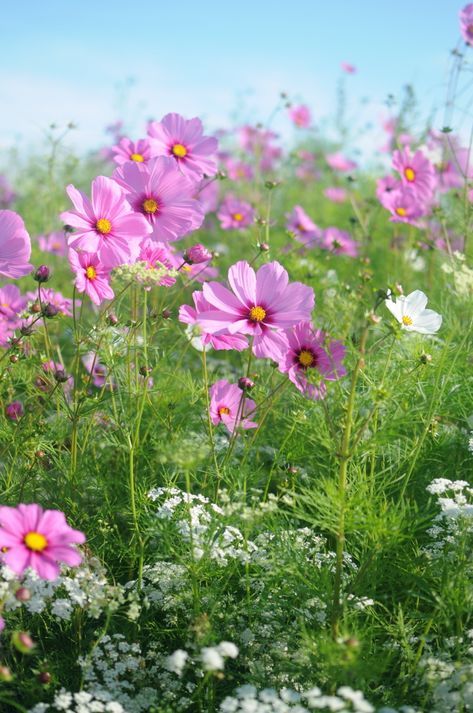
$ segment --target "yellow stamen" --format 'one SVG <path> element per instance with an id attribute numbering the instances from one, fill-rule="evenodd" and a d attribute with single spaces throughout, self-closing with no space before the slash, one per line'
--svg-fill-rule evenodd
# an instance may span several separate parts
<path id="1" fill-rule="evenodd" d="M 411 326 L 413 323 L 413 321 L 409 316 L 405 315 L 402 317 L 402 321 L 403 325 L 407 326 Z"/>
<path id="2" fill-rule="evenodd" d="M 36 552 L 40 552 L 44 550 L 48 546 L 48 542 L 46 538 L 43 534 L 37 532 L 31 531 L 26 534 L 24 538 L 24 543 L 28 549 Z"/>
<path id="3" fill-rule="evenodd" d="M 306 231 L 305 227 L 301 224 L 300 223 L 296 225 L 298 231 L 304 233 L 302 232 L 306 232 Z"/>
<path id="4" fill-rule="evenodd" d="M 136 162 L 144 162 L 144 158 L 142 154 L 136 153 L 134 153 L 130 155 L 130 159 Z"/>
<path id="5" fill-rule="evenodd" d="M 86 268 L 86 277 L 90 280 L 94 280 L 96 277 L 96 270 L 94 266 L 91 265 Z"/>
<path id="6" fill-rule="evenodd" d="M 191 272 L 192 269 L 190 265 L 183 265 L 180 271 Z"/>
<path id="7" fill-rule="evenodd" d="M 243 220 L 243 216 L 241 213 L 237 212 L 232 215 L 234 216 L 232 216 L 235 221 L 240 222 Z"/>
<path id="8" fill-rule="evenodd" d="M 405 217 L 407 214 L 407 212 L 405 208 L 399 207 L 395 209 L 396 214 L 400 216 L 401 217 Z"/>
<path id="9" fill-rule="evenodd" d="M 159 207 L 157 201 L 151 198 L 144 200 L 143 204 L 142 205 L 143 209 L 146 213 L 153 214 L 157 212 Z"/>
<path id="10" fill-rule="evenodd" d="M 57 242 L 53 242 L 51 246 L 52 249 L 57 250 L 61 249 L 62 246 L 61 243 Z"/>
<path id="11" fill-rule="evenodd" d="M 225 415 L 229 415 L 230 413 L 230 409 L 227 407 L 220 407 L 218 410 L 218 412 L 220 416 Z"/>
<path id="12" fill-rule="evenodd" d="M 260 306 L 255 306 L 250 309 L 249 314 L 249 318 L 250 320 L 255 322 L 259 322 L 263 321 L 266 316 L 266 312 L 265 309 Z"/>
<path id="13" fill-rule="evenodd" d="M 314 361 L 314 357 L 313 353 L 308 350 L 303 350 L 299 353 L 298 358 L 299 362 L 302 366 L 307 367 L 313 366 L 312 365 Z"/>
<path id="14" fill-rule="evenodd" d="M 172 152 L 175 156 L 179 158 L 183 158 L 187 155 L 188 151 L 187 151 L 186 147 L 181 144 L 177 143 L 172 148 Z"/>
<path id="15" fill-rule="evenodd" d="M 409 182 L 413 182 L 415 180 L 416 176 L 415 172 L 412 168 L 408 167 L 404 169 L 404 174 L 406 178 Z"/>
<path id="16" fill-rule="evenodd" d="M 111 232 L 112 228 L 111 222 L 107 219 L 105 218 L 101 218 L 96 221 L 96 226 L 95 226 L 97 231 L 103 234 L 108 234 Z"/>

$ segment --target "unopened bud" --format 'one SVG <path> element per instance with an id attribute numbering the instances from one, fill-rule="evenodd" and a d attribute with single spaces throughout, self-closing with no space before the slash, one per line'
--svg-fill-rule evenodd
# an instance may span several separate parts
<path id="1" fill-rule="evenodd" d="M 39 283 L 44 283 L 48 281 L 50 277 L 50 270 L 48 266 L 44 265 L 40 265 L 36 270 L 32 278 Z"/>
<path id="2" fill-rule="evenodd" d="M 10 354 L 9 361 L 12 363 L 17 363 L 19 359 L 18 355 L 14 354 L 12 354 L 11 356 Z"/>
<path id="3" fill-rule="evenodd" d="M 8 682 L 12 681 L 13 677 L 10 668 L 4 665 L 0 665 L 0 681 L 7 682 Z"/>
<path id="4" fill-rule="evenodd" d="M 28 588 L 24 587 L 20 587 L 15 593 L 15 597 L 18 601 L 25 602 L 30 600 L 32 595 L 30 590 Z"/>
<path id="5" fill-rule="evenodd" d="M 55 370 L 54 375 L 56 382 L 60 383 L 64 383 L 70 378 L 67 374 L 64 369 L 60 368 Z"/>
<path id="6" fill-rule="evenodd" d="M 239 378 L 238 383 L 239 388 L 243 391 L 249 391 L 253 389 L 255 385 L 254 381 L 248 377 L 244 376 Z"/>
<path id="7" fill-rule="evenodd" d="M 12 635 L 12 643 L 19 652 L 26 654 L 30 654 L 36 645 L 30 635 L 26 632 L 15 631 Z"/>
<path id="8" fill-rule="evenodd" d="M 261 252 L 265 252 L 269 251 L 270 247 L 268 243 L 264 242 L 262 242 L 258 244 L 258 247 Z"/>
<path id="9" fill-rule="evenodd" d="M 107 321 L 110 326 L 116 326 L 118 323 L 118 317 L 113 313 L 109 313 L 107 316 Z"/>
<path id="10" fill-rule="evenodd" d="M 204 245 L 200 244 L 195 244 L 186 250 L 184 254 L 184 258 L 185 262 L 191 265 L 210 261 L 212 259 L 212 255 L 211 251 L 207 249 Z"/>
<path id="11" fill-rule="evenodd" d="M 42 315 L 46 317 L 47 318 L 52 318 L 56 316 L 59 312 L 59 308 L 55 306 L 55 305 L 51 303 L 47 303 L 43 308 L 42 313 Z"/>
<path id="12" fill-rule="evenodd" d="M 172 314 L 171 310 L 165 308 L 164 310 L 163 308 L 161 315 L 163 319 L 169 319 L 172 315 Z"/>
<path id="13" fill-rule="evenodd" d="M 41 684 L 46 685 L 50 683 L 52 679 L 52 678 L 51 674 L 47 671 L 43 671 L 38 674 L 38 680 Z"/>

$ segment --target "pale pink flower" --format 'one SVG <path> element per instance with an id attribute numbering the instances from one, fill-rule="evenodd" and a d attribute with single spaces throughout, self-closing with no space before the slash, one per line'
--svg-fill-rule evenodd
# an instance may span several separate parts
<path id="1" fill-rule="evenodd" d="M 197 117 L 187 120 L 177 113 L 169 113 L 159 122 L 151 122 L 148 129 L 152 151 L 156 155 L 172 157 L 177 163 L 181 171 L 195 180 L 200 180 L 204 175 L 211 176 L 217 172 L 217 165 L 215 156 L 218 146 L 217 139 L 203 135 L 203 126 L 201 120 Z"/>
<path id="2" fill-rule="evenodd" d="M 256 428 L 258 424 L 246 418 L 247 415 L 255 410 L 256 406 L 255 402 L 250 399 L 246 398 L 242 390 L 235 384 L 231 384 L 226 380 L 223 379 L 218 381 L 210 387 L 209 391 L 210 397 L 210 414 L 213 425 L 217 425 L 222 422 L 230 433 L 233 433 L 236 428 L 240 427 L 246 430 Z"/>
<path id="3" fill-rule="evenodd" d="M 98 306 L 105 300 L 113 299 L 114 293 L 110 283 L 110 268 L 105 267 L 101 262 L 97 254 L 85 252 L 77 253 L 75 250 L 69 249 L 69 261 L 71 268 L 76 275 L 75 286 L 79 293 L 85 292 L 94 304 Z"/>
<path id="4" fill-rule="evenodd" d="M 302 128 L 308 128 L 311 123 L 311 113 L 309 107 L 306 105 L 296 105 L 298 106 L 293 106 L 288 109 L 288 113 L 291 120 L 297 127 Z"/>
<path id="5" fill-rule="evenodd" d="M 135 142 L 126 137 L 122 137 L 118 144 L 112 147 L 111 150 L 114 154 L 113 158 L 116 164 L 121 165 L 129 161 L 140 163 L 145 163 L 150 160 L 153 154 L 148 139 L 140 139 Z"/>
<path id="6" fill-rule="evenodd" d="M 28 262 L 31 255 L 31 241 L 22 219 L 18 214 L 10 210 L 0 210 L 0 275 L 16 279 L 32 272 L 33 266 Z"/>

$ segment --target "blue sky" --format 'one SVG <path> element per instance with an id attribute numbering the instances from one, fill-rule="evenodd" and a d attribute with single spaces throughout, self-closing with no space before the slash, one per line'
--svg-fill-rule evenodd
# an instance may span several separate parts
<path id="1" fill-rule="evenodd" d="M 79 148 L 97 147 L 104 138 L 103 126 L 122 116 L 135 136 L 143 132 L 143 122 L 149 117 L 159 118 L 170 110 L 203 117 L 210 129 L 228 123 L 236 109 L 249 120 L 265 122 L 275 106 L 281 90 L 310 104 L 316 121 L 333 110 L 340 62 L 346 60 L 356 65 L 359 73 L 346 79 L 351 96 L 371 98 L 364 115 L 377 121 L 388 92 L 396 94 L 407 81 L 416 85 L 424 111 L 443 102 L 449 51 L 459 42 L 458 13 L 462 4 L 451 0 L 339 0 L 332 2 L 317 0 L 262 0 L 169 2 L 142 0 L 138 3 L 104 0 L 70 2 L 26 0 L 2 4 L 2 37 L 0 53 L 0 150 L 16 142 L 24 146 L 39 141 L 45 128 L 52 122 L 64 124 L 73 119 L 79 126 L 72 139 Z M 287 131 L 281 116 L 275 127 Z"/>

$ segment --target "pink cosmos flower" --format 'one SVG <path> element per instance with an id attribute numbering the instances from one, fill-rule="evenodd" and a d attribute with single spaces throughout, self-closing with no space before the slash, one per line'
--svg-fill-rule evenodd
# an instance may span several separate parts
<path id="1" fill-rule="evenodd" d="M 461 34 L 466 43 L 473 46 L 473 3 L 468 3 L 460 12 L 460 28 Z"/>
<path id="2" fill-rule="evenodd" d="M 140 253 L 138 257 L 138 261 L 146 263 L 147 269 L 152 270 L 159 269 L 163 267 L 172 270 L 179 268 L 178 261 L 171 252 L 168 244 L 155 241 L 149 238 L 141 243 Z M 175 284 L 177 278 L 167 275 L 160 278 L 159 285 L 168 287 Z"/>
<path id="3" fill-rule="evenodd" d="M 434 192 L 436 183 L 434 167 L 419 149 L 412 157 L 409 147 L 406 147 L 400 151 L 394 151 L 393 156 L 392 165 L 394 169 L 398 171 L 403 185 L 410 188 L 425 201 L 429 200 Z"/>
<path id="4" fill-rule="evenodd" d="M 97 254 L 85 252 L 79 253 L 71 249 L 69 251 L 69 261 L 71 269 L 76 275 L 75 286 L 79 293 L 85 292 L 94 304 L 98 306 L 105 300 L 114 298 L 114 293 L 110 283 L 110 268 L 106 268 L 101 262 Z"/>
<path id="5" fill-rule="evenodd" d="M 21 401 L 15 400 L 5 406 L 5 416 L 10 420 L 14 421 L 18 421 L 24 414 L 24 409 L 23 405 Z"/>
<path id="6" fill-rule="evenodd" d="M 197 186 L 194 198 L 199 201 L 205 214 L 213 212 L 217 209 L 220 190 L 220 185 L 218 181 L 214 180 L 203 179 Z"/>
<path id="7" fill-rule="evenodd" d="M 19 313 L 23 311 L 27 304 L 27 298 L 21 295 L 19 288 L 15 285 L 11 284 L 7 284 L 0 288 L 0 315 L 9 320 L 15 321 Z"/>
<path id="8" fill-rule="evenodd" d="M 274 145 L 274 141 L 278 138 L 277 134 L 269 130 L 262 129 L 248 125 L 244 125 L 239 131 L 240 144 L 245 151 L 249 152 L 257 158 L 260 169 L 264 172 L 269 171 L 273 169 L 276 161 L 280 157 L 282 152 L 280 148 Z"/>
<path id="9" fill-rule="evenodd" d="M 358 253 L 358 243 L 352 238 L 348 232 L 335 227 L 330 227 L 324 230 L 322 239 L 318 244 L 321 248 L 329 251 L 336 255 L 339 255 L 343 254 L 352 257 L 357 257 Z"/>
<path id="10" fill-rule="evenodd" d="M 219 274 L 219 270 L 209 264 L 205 265 L 201 263 L 192 265 L 187 264 L 183 265 L 180 269 L 181 274 L 185 274 L 188 282 L 197 282 L 202 283 L 216 278 Z M 184 259 L 184 255 L 176 252 L 176 257 L 181 260 L 179 264 L 181 266 Z"/>
<path id="11" fill-rule="evenodd" d="M 32 271 L 33 267 L 28 261 L 31 255 L 31 246 L 30 237 L 26 229 L 22 218 L 16 213 L 10 210 L 0 210 L 0 275 L 15 279 L 27 275 Z"/>
<path id="12" fill-rule="evenodd" d="M 101 363 L 98 356 L 95 352 L 87 352 L 82 358 L 82 362 L 88 373 L 92 375 L 93 379 L 93 383 L 96 387 L 101 388 L 104 386 L 107 380 L 108 371 L 106 366 Z"/>
<path id="13" fill-rule="evenodd" d="M 345 375 L 346 371 L 342 364 L 345 353 L 345 348 L 340 341 L 329 341 L 326 334 L 320 330 L 315 330 L 310 322 L 302 322 L 286 332 L 288 348 L 279 361 L 279 370 L 283 373 L 287 373 L 289 378 L 302 393 L 309 398 L 315 400 L 325 397 L 326 391 L 325 381 L 332 381 L 340 378 Z M 314 374 L 317 378 L 317 385 L 310 380 Z"/>
<path id="14" fill-rule="evenodd" d="M 59 574 L 59 563 L 63 562 L 72 567 L 78 566 L 83 559 L 74 546 L 85 542 L 85 536 L 82 532 L 72 529 L 67 523 L 63 513 L 56 510 L 43 510 L 38 504 L 21 504 L 15 507 L 0 506 L 0 547 L 3 551 L 1 559 L 11 570 L 20 575 L 28 568 L 34 569 L 42 579 L 54 580 Z"/>
<path id="15" fill-rule="evenodd" d="M 194 291 L 192 295 L 195 308 L 188 305 L 181 305 L 179 312 L 179 321 L 191 326 L 190 334 L 193 345 L 202 351 L 208 346 L 216 350 L 232 350 L 243 351 L 248 345 L 248 341 L 245 336 L 237 334 L 231 334 L 227 331 L 223 330 L 217 334 L 209 334 L 202 330 L 199 324 L 199 316 L 204 312 L 212 310 L 212 306 L 205 298 L 202 292 L 198 291 Z"/>
<path id="16" fill-rule="evenodd" d="M 241 427 L 246 430 L 257 427 L 258 424 L 245 418 L 247 415 L 255 410 L 256 406 L 255 402 L 250 399 L 244 397 L 242 390 L 235 384 L 231 384 L 226 380 L 219 380 L 209 388 L 210 400 L 210 414 L 213 425 L 218 425 L 221 421 L 232 434 L 237 427 Z"/>
<path id="17" fill-rule="evenodd" d="M 148 222 L 152 239 L 159 241 L 175 241 L 191 231 L 200 227 L 204 219 L 204 214 L 201 204 L 192 197 L 195 192 L 195 183 L 182 174 L 172 158 L 162 156 L 151 159 L 147 164 L 128 162 L 117 169 L 114 175 L 115 179 L 125 191 L 126 197 L 135 211 L 143 216 Z"/>
<path id="18" fill-rule="evenodd" d="M 172 157 L 177 163 L 181 171 L 195 180 L 201 179 L 204 175 L 211 176 L 217 172 L 217 165 L 215 156 L 218 146 L 217 138 L 203 136 L 203 126 L 201 121 L 198 117 L 187 120 L 177 113 L 169 113 L 159 122 L 151 122 L 148 128 L 151 147 L 155 155 Z"/>
<path id="19" fill-rule="evenodd" d="M 347 198 L 347 192 L 344 188 L 338 187 L 327 187 L 323 192 L 326 198 L 335 203 L 344 203 Z"/>
<path id="20" fill-rule="evenodd" d="M 61 216 L 63 221 L 77 229 L 68 239 L 68 245 L 78 251 L 84 251 L 98 254 L 102 263 L 111 267 L 134 261 L 139 251 L 139 242 L 153 230 L 144 216 L 135 213 L 125 198 L 123 189 L 111 178 L 100 176 L 92 181 L 92 197 L 91 201 L 71 184 L 66 190 L 76 210 L 63 212 Z M 132 163 L 124 165 L 138 166 Z"/>
<path id="21" fill-rule="evenodd" d="M 342 153 L 337 152 L 337 153 L 326 155 L 326 161 L 329 166 L 333 170 L 341 172 L 349 172 L 355 170 L 357 167 L 357 163 L 349 159 L 341 154 Z"/>
<path id="22" fill-rule="evenodd" d="M 352 74 L 356 73 L 357 70 L 355 66 L 351 64 L 346 62 L 342 62 L 340 66 L 343 71 L 348 74 Z"/>
<path id="23" fill-rule="evenodd" d="M 239 230 L 244 229 L 253 223 L 255 215 L 254 210 L 250 204 L 237 198 L 231 196 L 227 196 L 221 205 L 217 213 L 222 229 L 227 230 Z"/>
<path id="24" fill-rule="evenodd" d="M 311 219 L 306 213 L 301 206 L 296 205 L 290 214 L 286 214 L 287 221 L 286 226 L 287 230 L 294 234 L 294 235 L 298 241 L 308 246 L 313 244 L 322 237 L 322 231 Z"/>
<path id="25" fill-rule="evenodd" d="M 257 357 L 277 359 L 286 342 L 284 331 L 299 322 L 309 320 L 314 304 L 314 294 L 312 288 L 297 282 L 289 284 L 288 273 L 277 261 L 262 265 L 256 273 L 247 261 L 239 261 L 229 269 L 228 275 L 231 291 L 219 283 L 213 282 L 203 284 L 203 294 L 212 307 L 198 316 L 198 321 L 204 331 L 211 334 L 220 334 L 227 331 L 231 334 L 244 334 L 251 335 L 253 339 L 253 352 Z"/>
<path id="26" fill-rule="evenodd" d="M 404 187 L 400 187 L 387 192 L 385 192 L 381 201 L 383 206 L 391 212 L 390 222 L 400 222 L 417 225 L 417 219 L 428 212 L 426 205 L 422 200 L 419 195 L 409 188 Z"/>
<path id="27" fill-rule="evenodd" d="M 308 128 L 311 123 L 311 113 L 309 107 L 306 105 L 299 105 L 288 108 L 288 113 L 290 118 L 295 125 L 300 128 Z"/>
<path id="28" fill-rule="evenodd" d="M 254 176 L 253 169 L 250 164 L 240 160 L 236 160 L 232 158 L 228 158 L 225 163 L 225 168 L 228 176 L 231 180 L 238 181 L 250 181 Z"/>
<path id="29" fill-rule="evenodd" d="M 384 205 L 384 202 L 388 194 L 392 192 L 393 190 L 402 188 L 401 182 L 393 177 L 393 176 L 389 174 L 384 177 L 377 180 L 376 187 L 376 194 L 379 201 Z"/>
<path id="30" fill-rule="evenodd" d="M 39 247 L 42 251 L 61 256 L 66 256 L 68 252 L 67 240 L 63 231 L 57 231 L 44 235 L 40 235 L 37 239 Z"/>
<path id="31" fill-rule="evenodd" d="M 118 144 L 112 147 L 111 150 L 114 154 L 113 159 L 119 165 L 132 161 L 139 163 L 145 163 L 150 160 L 153 154 L 148 139 L 140 139 L 135 142 L 126 137 L 122 137 Z"/>

